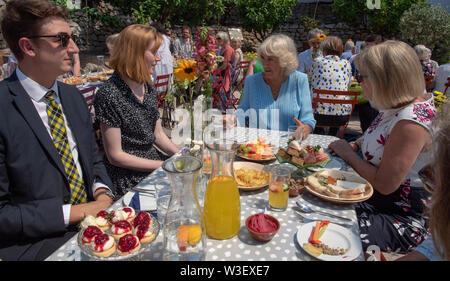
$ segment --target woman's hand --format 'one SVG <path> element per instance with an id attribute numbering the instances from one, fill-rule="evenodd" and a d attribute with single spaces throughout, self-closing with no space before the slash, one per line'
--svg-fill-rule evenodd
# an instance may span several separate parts
<path id="1" fill-rule="evenodd" d="M 329 144 L 328 148 L 338 155 L 340 157 L 344 159 L 344 160 L 348 159 L 348 155 L 354 154 L 355 152 L 353 148 L 346 140 L 340 139 Z"/>
<path id="2" fill-rule="evenodd" d="M 303 124 L 301 121 L 294 117 L 294 121 L 298 127 L 302 127 L 303 134 L 302 135 L 302 140 L 306 139 L 312 131 L 312 130 L 311 126 L 307 125 L 308 124 Z"/>

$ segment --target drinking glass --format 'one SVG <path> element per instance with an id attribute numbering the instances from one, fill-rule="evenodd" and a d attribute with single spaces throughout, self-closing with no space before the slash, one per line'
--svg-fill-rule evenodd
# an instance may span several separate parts
<path id="1" fill-rule="evenodd" d="M 274 211 L 285 211 L 287 207 L 288 203 L 289 193 L 289 188 L 290 170 L 286 167 L 279 165 L 271 167 L 270 172 L 269 197 L 269 207 Z"/>
<path id="2" fill-rule="evenodd" d="M 168 207 L 171 196 L 170 182 L 166 180 L 160 180 L 154 183 L 156 193 L 157 205 L 157 214 L 158 222 L 159 220 L 161 226 L 163 225 L 164 219 L 167 212 Z"/>

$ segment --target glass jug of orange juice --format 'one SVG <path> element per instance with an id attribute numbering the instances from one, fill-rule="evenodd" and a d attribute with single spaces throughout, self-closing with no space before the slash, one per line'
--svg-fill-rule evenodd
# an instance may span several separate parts
<path id="1" fill-rule="evenodd" d="M 207 186 L 204 201 L 204 218 L 207 235 L 211 238 L 220 240 L 229 239 L 238 234 L 240 227 L 240 197 L 238 188 L 234 177 L 233 168 L 233 161 L 238 144 L 235 141 L 227 139 L 224 134 L 217 136 L 216 134 L 207 140 L 205 137 L 205 142 L 211 154 L 212 168 L 210 179 Z"/>

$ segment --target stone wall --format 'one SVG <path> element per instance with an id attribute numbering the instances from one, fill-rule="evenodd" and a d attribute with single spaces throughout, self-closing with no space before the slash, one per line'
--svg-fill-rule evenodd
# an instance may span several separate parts
<path id="1" fill-rule="evenodd" d="M 119 19 L 119 24 L 116 26 L 99 21 L 93 24 L 89 21 L 87 16 L 83 10 L 77 10 L 71 14 L 71 19 L 79 25 L 79 36 L 77 43 L 82 53 L 99 54 L 105 54 L 107 50 L 105 42 L 107 36 L 119 32 L 125 27 L 134 23 L 134 18 L 123 15 L 120 10 L 112 7 L 108 4 L 101 3 L 99 7 L 101 11 L 110 13 Z M 350 38 L 354 41 L 358 40 L 362 40 L 370 33 L 363 25 L 353 26 L 348 25 L 339 21 L 337 17 L 332 11 L 332 4 L 326 3 L 319 3 L 317 10 L 316 19 L 320 20 L 322 24 L 319 28 L 326 30 L 327 35 L 333 35 L 341 37 L 345 41 Z M 303 49 L 304 43 L 307 39 L 307 33 L 299 20 L 303 16 L 313 17 L 316 6 L 315 3 L 308 4 L 300 3 L 293 9 L 293 14 L 280 29 L 279 32 L 289 35 L 296 42 L 299 52 Z M 244 39 L 243 46 L 244 51 L 255 51 L 260 42 L 255 37 L 253 33 L 242 30 Z M 228 27 L 240 27 L 237 13 L 233 12 L 223 20 L 223 26 L 210 26 L 218 31 L 227 30 Z M 172 31 L 174 39 L 181 34 L 181 26 L 173 26 Z M 0 35 L 0 49 L 8 48 Z M 0 0 L 0 8 L 2 8 L 8 0 Z M 196 30 L 192 30 L 193 35 Z"/>

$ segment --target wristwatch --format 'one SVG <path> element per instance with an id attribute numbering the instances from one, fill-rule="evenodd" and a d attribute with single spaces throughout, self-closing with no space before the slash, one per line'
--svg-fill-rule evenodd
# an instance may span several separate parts
<path id="1" fill-rule="evenodd" d="M 94 199 L 97 200 L 97 199 L 100 195 L 104 194 L 108 196 L 114 201 L 115 199 L 115 197 L 113 193 L 109 190 L 105 190 L 101 191 L 95 195 Z"/>

